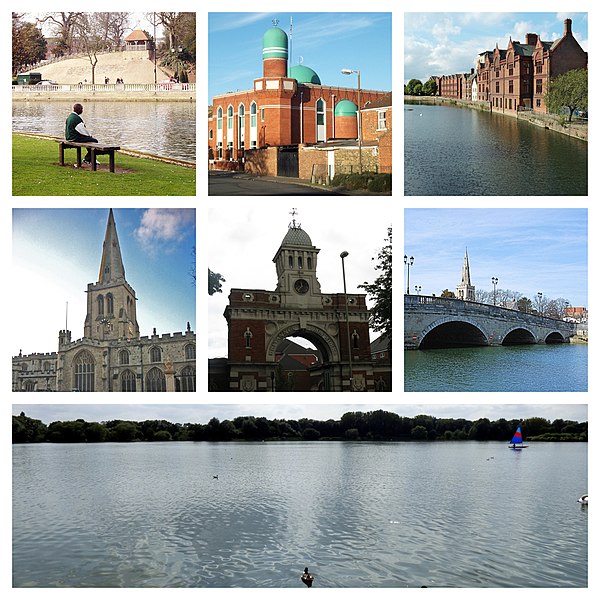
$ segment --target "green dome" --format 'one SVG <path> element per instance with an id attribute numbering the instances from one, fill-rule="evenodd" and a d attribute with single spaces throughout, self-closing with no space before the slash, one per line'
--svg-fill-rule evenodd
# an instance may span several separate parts
<path id="1" fill-rule="evenodd" d="M 277 27 L 272 27 L 266 31 L 263 37 L 263 59 L 272 58 L 281 58 L 288 59 L 288 38 L 286 33 L 281 29 Z"/>
<path id="2" fill-rule="evenodd" d="M 357 105 L 349 100 L 345 99 L 340 101 L 336 104 L 335 111 L 335 116 L 356 116 L 357 112 Z"/>
<path id="3" fill-rule="evenodd" d="M 289 75 L 292 78 L 296 79 L 298 83 L 302 84 L 305 83 L 321 85 L 321 81 L 317 73 L 312 69 L 303 65 L 296 65 L 291 67 Z"/>

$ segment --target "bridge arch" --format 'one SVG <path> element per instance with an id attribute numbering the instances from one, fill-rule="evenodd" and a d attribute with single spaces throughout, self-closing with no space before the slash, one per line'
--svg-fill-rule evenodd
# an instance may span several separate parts
<path id="1" fill-rule="evenodd" d="M 569 338 L 565 338 L 561 332 L 557 331 L 553 331 L 546 335 L 545 340 L 544 340 L 546 344 L 554 344 L 567 343 Z"/>
<path id="2" fill-rule="evenodd" d="M 484 346 L 489 345 L 489 336 L 476 321 L 468 317 L 461 317 L 459 318 L 450 316 L 441 318 L 433 322 L 423 330 L 419 346 L 420 349 L 428 349 L 473 346 Z"/>
<path id="3" fill-rule="evenodd" d="M 501 337 L 501 343 L 503 346 L 512 345 L 516 345 L 537 344 L 537 338 L 534 332 L 529 328 L 525 326 L 519 326 L 508 329 Z"/>

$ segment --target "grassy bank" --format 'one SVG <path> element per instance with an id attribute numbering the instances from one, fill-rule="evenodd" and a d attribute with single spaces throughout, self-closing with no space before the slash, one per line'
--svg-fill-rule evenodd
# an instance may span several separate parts
<path id="1" fill-rule="evenodd" d="M 72 168 L 77 159 L 75 149 L 65 150 L 65 167 L 60 167 L 58 160 L 58 144 L 53 140 L 29 137 L 13 134 L 13 195 L 18 196 L 168 196 L 195 196 L 196 186 L 196 170 L 180 166 L 125 155 L 117 151 L 115 160 L 118 173 L 108 173 L 108 156 L 100 156 L 99 160 L 102 164 L 99 171 L 93 173 L 88 167 L 81 169 Z"/>

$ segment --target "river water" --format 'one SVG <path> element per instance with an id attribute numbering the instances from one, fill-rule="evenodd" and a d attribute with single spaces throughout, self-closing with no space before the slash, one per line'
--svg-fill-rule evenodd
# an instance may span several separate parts
<path id="1" fill-rule="evenodd" d="M 584 344 L 552 344 L 548 345 L 528 345 L 458 348 L 408 351 L 404 352 L 405 391 L 477 392 L 583 392 L 588 390 L 588 347 Z"/>
<path id="2" fill-rule="evenodd" d="M 405 195 L 496 195 L 515 196 L 586 195 L 588 183 L 587 162 L 587 143 L 507 116 L 451 106 L 404 104 L 405 147 L 404 163 Z"/>
<path id="3" fill-rule="evenodd" d="M 354 442 L 209 443 L 176 442 L 172 443 L 13 445 L 13 586 L 22 587 L 245 587 L 249 588 L 304 587 L 298 577 L 306 565 L 315 574 L 315 587 L 587 587 L 588 514 L 576 499 L 587 490 L 587 443 L 537 443 L 518 453 L 508 449 L 507 443 L 449 442 L 364 443 Z"/>
<path id="4" fill-rule="evenodd" d="M 195 162 L 196 158 L 196 102 L 159 102 L 89 101 L 84 104 L 83 119 L 90 134 L 103 143 L 161 156 Z M 72 109 L 72 102 L 25 102 L 12 102 L 12 132 L 26 132 L 63 137 L 66 118 Z"/>

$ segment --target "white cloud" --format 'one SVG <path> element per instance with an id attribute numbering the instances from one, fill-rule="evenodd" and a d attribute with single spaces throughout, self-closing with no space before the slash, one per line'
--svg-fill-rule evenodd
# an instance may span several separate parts
<path id="1" fill-rule="evenodd" d="M 184 238 L 190 226 L 194 224 L 195 220 L 195 209 L 162 209 L 154 208 L 147 210 L 143 213 L 140 226 L 134 232 L 135 237 L 146 251 L 151 252 L 157 250 L 157 245 L 164 249 L 169 243 L 176 242 Z"/>

